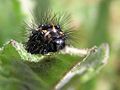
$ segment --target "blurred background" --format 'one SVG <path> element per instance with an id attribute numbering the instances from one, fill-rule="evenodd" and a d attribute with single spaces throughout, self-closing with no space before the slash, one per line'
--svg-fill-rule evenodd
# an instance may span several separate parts
<path id="1" fill-rule="evenodd" d="M 80 32 L 80 44 L 75 46 L 77 47 L 84 48 L 89 48 L 95 45 L 98 46 L 102 43 L 104 42 L 108 42 L 110 46 L 110 56 L 108 64 L 107 64 L 99 74 L 87 82 L 80 84 L 75 84 L 76 88 L 79 90 L 120 90 L 120 0 L 0 0 L 0 48 L 7 41 L 11 39 L 13 39 L 19 42 L 25 42 L 26 36 L 25 38 L 26 33 L 25 24 L 24 26 L 24 21 L 29 21 L 32 17 L 31 12 L 34 6 L 36 5 L 40 6 L 42 5 L 46 7 L 49 5 L 54 11 L 68 11 L 72 16 L 72 24 L 79 28 Z M 39 3 L 39 1 L 43 1 L 43 4 Z M 77 38 L 77 33 L 76 36 Z"/>

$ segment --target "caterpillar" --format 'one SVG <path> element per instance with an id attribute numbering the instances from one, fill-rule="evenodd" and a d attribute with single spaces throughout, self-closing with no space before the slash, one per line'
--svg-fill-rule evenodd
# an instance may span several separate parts
<path id="1" fill-rule="evenodd" d="M 68 43 L 68 38 L 71 32 L 73 27 L 71 26 L 70 25 L 71 20 L 70 19 L 70 14 L 64 13 L 61 14 L 53 13 L 52 10 L 47 10 L 46 12 L 42 13 L 41 12 L 38 16 L 40 17 L 34 17 L 34 21 L 35 25 L 33 25 L 37 27 L 30 27 L 31 32 L 28 37 L 28 41 L 26 43 L 26 48 L 27 52 L 31 53 L 32 54 L 47 54 L 51 52 L 57 52 L 65 48 L 65 47 Z"/>

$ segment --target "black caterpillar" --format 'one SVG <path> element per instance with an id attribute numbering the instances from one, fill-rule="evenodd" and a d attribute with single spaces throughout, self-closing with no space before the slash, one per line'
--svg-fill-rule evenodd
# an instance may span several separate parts
<path id="1" fill-rule="evenodd" d="M 38 30 L 33 30 L 31 35 L 30 35 L 29 39 L 27 43 L 26 50 L 32 54 L 46 54 L 50 52 L 56 52 L 64 48 L 66 44 L 65 42 L 66 38 L 65 40 L 65 35 L 61 29 L 59 25 L 47 24 L 41 24 L 43 25 L 38 25 L 40 26 L 36 29 Z"/>
<path id="2" fill-rule="evenodd" d="M 46 54 L 50 52 L 56 52 L 60 50 L 64 49 L 67 44 L 67 37 L 70 36 L 66 33 L 70 32 L 70 31 L 72 27 L 69 25 L 70 21 L 70 15 L 65 13 L 61 15 L 57 16 L 58 15 L 54 13 L 54 14 L 50 11 L 48 11 L 42 14 L 40 14 L 42 18 L 34 18 L 36 26 L 38 27 L 34 28 L 30 28 L 31 32 L 27 42 L 26 43 L 26 49 L 29 53 L 34 54 Z M 64 33 L 63 31 L 64 29 Z"/>

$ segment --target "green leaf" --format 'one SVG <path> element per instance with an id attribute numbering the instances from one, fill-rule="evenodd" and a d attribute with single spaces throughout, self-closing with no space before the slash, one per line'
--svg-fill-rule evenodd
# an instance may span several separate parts
<path id="1" fill-rule="evenodd" d="M 0 65 L 0 90 L 39 90 L 45 87 L 45 83 L 41 80 L 41 78 L 36 75 L 26 64 L 25 65 L 23 61 L 22 63 L 22 60 L 11 59 L 2 58 L 0 62 L 1 62 Z"/>
<path id="2" fill-rule="evenodd" d="M 15 41 L 16 40 L 11 40 L 9 41 L 3 46 L 1 50 L 2 56 L 10 58 L 14 58 L 13 57 L 16 59 L 21 59 L 26 61 L 30 61 L 37 62 L 44 58 L 44 56 L 40 55 L 39 56 L 35 55 L 30 55 L 32 54 L 28 53 L 27 52 L 25 49 L 24 45 Z"/>
<path id="3" fill-rule="evenodd" d="M 81 85 L 89 80 L 97 74 L 99 73 L 99 72 L 103 67 L 103 66 L 107 64 L 109 56 L 109 48 L 108 44 L 104 44 L 102 45 L 98 48 L 94 49 L 94 48 L 91 49 L 89 54 L 86 56 L 82 62 L 80 62 L 73 67 L 63 78 L 64 79 L 60 79 L 62 80 L 57 84 L 56 89 L 58 89 L 62 88 L 62 90 L 68 90 L 68 88 L 75 88 L 73 89 L 77 90 L 77 86 L 78 88 L 83 86 L 79 86 Z"/>
<path id="4" fill-rule="evenodd" d="M 15 44 L 14 42 L 16 41 L 11 41 L 4 45 L 4 46 L 0 51 L 0 90 L 40 90 L 40 89 L 44 90 L 46 86 L 44 85 L 46 85 L 44 81 L 42 81 L 42 79 L 32 71 L 30 67 L 27 66 L 24 62 L 22 55 L 20 55 L 20 51 L 17 50 L 15 46 L 17 42 Z M 34 55 L 33 58 L 34 60 Z M 29 59 L 29 56 L 28 57 Z"/>
<path id="5" fill-rule="evenodd" d="M 14 90 L 28 90 L 26 89 L 33 90 L 41 90 L 48 89 L 48 88 L 52 90 L 56 88 L 57 89 L 61 88 L 62 87 L 71 80 L 74 76 L 79 75 L 80 75 L 82 81 L 84 82 L 90 79 L 86 78 L 88 79 L 84 79 L 87 75 L 91 75 L 88 77 L 93 77 L 97 71 L 106 63 L 102 62 L 105 61 L 108 59 L 108 47 L 106 44 L 104 47 L 104 45 L 99 48 L 95 48 L 87 49 L 88 51 L 87 55 L 83 56 L 76 54 L 66 53 L 68 54 L 62 53 L 58 53 L 47 55 L 32 55 L 26 52 L 23 45 L 13 40 L 11 40 L 11 41 L 4 45 L 4 46 L 0 51 L 0 89 L 5 90 Z M 6 88 L 3 87 L 3 84 L 6 83 Z M 70 72 L 72 75 L 72 77 L 69 76 Z M 67 78 L 67 82 L 65 84 L 64 80 L 65 82 Z"/>
<path id="6" fill-rule="evenodd" d="M 38 88 L 41 88 L 42 85 L 42 89 L 45 86 L 44 90 L 45 89 L 49 87 L 53 88 L 53 87 L 63 76 L 66 72 L 70 70 L 72 66 L 81 60 L 82 60 L 83 57 L 75 56 L 71 56 L 67 54 L 65 55 L 62 54 L 50 55 L 41 56 L 43 55 L 36 56 L 38 55 L 32 55 L 29 53 L 27 53 L 22 44 L 17 42 L 13 40 L 12 40 L 8 42 L 1 48 L 0 53 L 0 82 L 1 80 L 0 88 L 3 90 L 7 90 L 9 87 L 9 90 L 17 90 L 28 87 L 29 89 L 34 90 L 38 90 Z M 34 78 L 32 78 L 31 82 L 27 82 L 27 76 L 30 77 L 30 76 Z M 36 80 L 34 81 L 36 82 L 34 86 L 34 83 L 33 86 L 29 85 L 30 84 L 33 82 L 32 80 Z M 2 87 L 4 83 L 8 83 L 6 85 L 6 88 Z M 8 77 L 11 78 L 6 81 L 6 80 Z M 14 86 L 13 82 L 17 84 Z M 33 88 L 36 87 L 36 89 L 31 89 L 32 88 Z M 25 85 L 24 87 L 24 82 L 26 82 Z M 39 87 L 36 86 L 37 84 Z M 33 75 L 36 75 L 35 77 Z M 15 82 L 14 80 L 15 78 Z M 32 76 L 31 74 L 32 73 Z M 12 84 L 9 84 L 10 83 Z M 26 85 L 27 83 L 27 86 Z"/>

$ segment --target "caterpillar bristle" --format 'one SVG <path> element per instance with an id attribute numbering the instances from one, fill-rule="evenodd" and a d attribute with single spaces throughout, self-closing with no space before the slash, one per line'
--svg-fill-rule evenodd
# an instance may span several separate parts
<path id="1" fill-rule="evenodd" d="M 73 33 L 75 28 L 72 26 L 71 25 L 71 15 L 67 13 L 60 13 L 62 14 L 53 12 L 51 11 L 53 10 L 49 9 L 43 12 L 39 12 L 39 9 L 38 12 L 36 15 L 33 15 L 33 19 L 31 25 L 29 24 L 27 25 L 29 30 L 32 32 L 29 33 L 28 40 L 26 43 L 26 49 L 29 53 L 34 54 L 48 54 L 50 52 L 57 52 L 65 48 L 66 44 L 67 46 L 70 41 L 71 43 L 70 38 L 72 38 L 71 41 L 73 38 L 72 33 Z"/>

